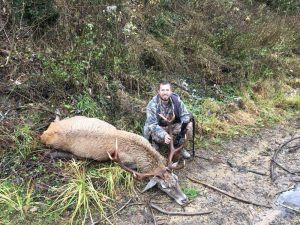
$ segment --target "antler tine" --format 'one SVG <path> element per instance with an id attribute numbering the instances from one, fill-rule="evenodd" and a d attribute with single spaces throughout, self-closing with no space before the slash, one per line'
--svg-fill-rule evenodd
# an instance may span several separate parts
<path id="1" fill-rule="evenodd" d="M 172 119 L 167 119 L 166 117 L 161 114 L 158 114 L 162 119 L 166 121 L 168 125 L 172 123 L 175 119 L 175 114 L 174 112 L 171 118 Z"/>
<path id="2" fill-rule="evenodd" d="M 118 150 L 118 143 L 116 138 L 116 148 L 115 152 L 112 155 L 108 152 L 107 151 L 108 156 L 110 159 L 111 160 L 118 163 L 121 168 L 133 174 L 133 175 L 136 179 L 141 180 L 147 177 L 154 176 L 158 176 L 162 177 L 165 171 L 159 170 L 155 170 L 148 173 L 140 173 L 124 165 L 121 161 L 119 157 Z"/>
<path id="3" fill-rule="evenodd" d="M 172 169 L 175 167 L 172 167 L 172 162 L 174 155 L 175 155 L 182 149 L 184 145 L 183 144 L 177 148 L 175 149 L 174 145 L 173 134 L 173 130 L 171 125 L 172 123 L 175 119 L 175 115 L 174 112 L 171 119 L 168 119 L 161 114 L 158 114 L 161 118 L 165 120 L 168 126 L 168 132 L 171 138 L 170 145 L 170 149 L 168 159 L 168 168 Z"/>
<path id="4" fill-rule="evenodd" d="M 168 158 L 168 168 L 172 169 L 175 167 L 172 167 L 172 162 L 173 158 L 184 146 L 183 144 L 177 148 L 174 147 L 174 144 L 173 135 L 169 135 L 171 136 L 170 147 L 170 152 Z"/>

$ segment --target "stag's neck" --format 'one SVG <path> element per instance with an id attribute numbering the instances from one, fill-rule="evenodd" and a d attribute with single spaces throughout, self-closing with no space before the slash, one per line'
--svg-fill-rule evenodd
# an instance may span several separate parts
<path id="1" fill-rule="evenodd" d="M 148 140 L 143 137 L 129 132 L 123 131 L 119 131 L 117 135 L 116 134 L 116 139 L 118 139 L 118 145 L 120 158 L 123 157 L 122 161 L 130 161 L 134 163 L 137 167 L 140 172 L 145 173 L 153 170 L 159 167 L 165 167 L 167 162 L 165 158 L 156 150 L 152 147 Z"/>

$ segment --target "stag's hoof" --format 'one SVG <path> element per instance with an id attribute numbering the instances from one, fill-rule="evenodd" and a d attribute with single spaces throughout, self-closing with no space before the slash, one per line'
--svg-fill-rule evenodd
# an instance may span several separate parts
<path id="1" fill-rule="evenodd" d="M 190 159 L 191 157 L 190 153 L 186 150 L 184 149 L 182 149 L 181 154 L 182 155 L 184 159 Z"/>

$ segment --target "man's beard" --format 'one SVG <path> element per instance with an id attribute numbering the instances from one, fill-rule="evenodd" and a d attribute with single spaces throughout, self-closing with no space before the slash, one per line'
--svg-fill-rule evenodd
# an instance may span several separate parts
<path id="1" fill-rule="evenodd" d="M 169 101 L 169 98 L 171 97 L 167 96 L 165 96 L 161 97 L 160 95 L 160 99 L 163 101 Z"/>

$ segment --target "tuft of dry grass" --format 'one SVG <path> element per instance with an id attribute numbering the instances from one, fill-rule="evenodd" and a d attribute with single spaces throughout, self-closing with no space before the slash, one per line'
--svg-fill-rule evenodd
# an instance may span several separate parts
<path id="1" fill-rule="evenodd" d="M 257 117 L 255 115 L 245 111 L 239 110 L 231 114 L 231 118 L 233 119 L 230 121 L 234 124 L 242 126 L 251 126 L 255 125 L 257 121 Z"/>
<path id="2" fill-rule="evenodd" d="M 47 210 L 46 215 L 50 215 L 54 216 L 63 215 L 67 212 L 69 212 L 69 221 L 71 224 L 76 220 L 80 220 L 83 225 L 87 219 L 93 221 L 95 212 L 97 212 L 97 217 L 106 220 L 106 222 L 111 223 L 106 216 L 107 210 L 109 210 L 113 201 L 120 192 L 122 186 L 130 194 L 133 189 L 133 177 L 118 166 L 111 165 L 97 169 L 92 168 L 88 169 L 86 162 L 79 162 L 73 161 L 64 165 L 66 166 L 63 173 L 67 182 L 62 186 L 55 188 L 55 192 L 58 193 L 52 204 Z"/>

